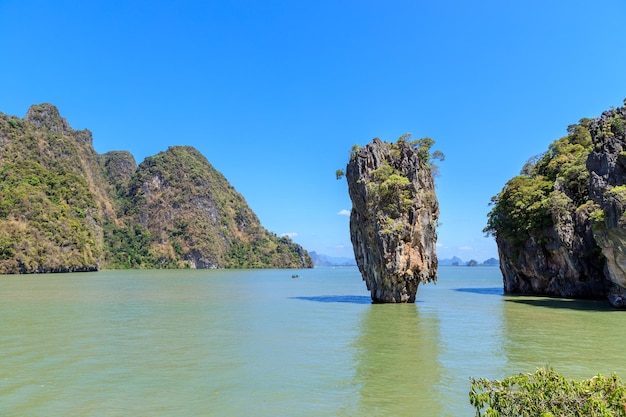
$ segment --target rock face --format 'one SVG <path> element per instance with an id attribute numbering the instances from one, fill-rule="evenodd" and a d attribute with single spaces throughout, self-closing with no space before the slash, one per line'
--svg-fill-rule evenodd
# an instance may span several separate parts
<path id="1" fill-rule="evenodd" d="M 602 298 L 605 290 L 605 281 L 602 271 L 602 263 L 591 232 L 590 211 L 592 206 L 587 206 L 577 211 L 565 213 L 560 219 L 556 220 L 553 227 L 547 228 L 528 238 L 521 247 L 504 238 L 496 237 L 500 259 L 500 266 L 503 276 L 504 292 L 510 294 L 531 294 L 575 298 Z"/>
<path id="2" fill-rule="evenodd" d="M 439 212 L 431 169 L 421 153 L 403 139 L 394 144 L 385 143 L 375 138 L 371 144 L 353 152 L 346 170 L 349 192 L 353 205 L 350 220 L 350 232 L 357 264 L 374 302 L 387 303 L 414 302 L 419 284 L 436 280 L 437 263 L 436 250 L 436 228 Z"/>
<path id="3" fill-rule="evenodd" d="M 505 292 L 512 294 L 529 294 L 576 298 L 607 298 L 615 307 L 626 307 L 626 130 L 626 109 L 622 107 L 605 112 L 598 119 L 584 119 L 568 128 L 568 135 L 554 142 L 546 153 L 527 163 L 520 176 L 511 179 L 500 194 L 494 198 L 494 209 L 490 212 L 488 227 L 484 230 L 496 235 Z"/>
<path id="4" fill-rule="evenodd" d="M 609 301 L 615 306 L 623 308 L 626 306 L 626 129 L 626 106 L 604 112 L 601 117 L 593 121 L 590 126 L 590 131 L 593 138 L 594 148 L 587 161 L 587 167 L 590 172 L 590 197 L 600 208 L 593 230 L 595 239 L 602 252 L 605 260 L 605 276 L 608 281 L 606 290 Z"/>

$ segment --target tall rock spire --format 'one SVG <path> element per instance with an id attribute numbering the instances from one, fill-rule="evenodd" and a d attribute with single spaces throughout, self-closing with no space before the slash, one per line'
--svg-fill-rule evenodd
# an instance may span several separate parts
<path id="1" fill-rule="evenodd" d="M 393 144 L 384 142 L 377 138 L 370 144 L 353 152 L 346 170 L 349 192 L 353 205 L 350 221 L 350 232 L 357 264 L 375 303 L 395 303 L 414 302 L 419 284 L 436 280 L 437 268 L 436 246 L 438 217 L 439 213 L 433 178 L 428 159 L 431 140 L 426 147 L 415 147 L 425 143 L 418 141 L 408 143 L 404 137 Z"/>

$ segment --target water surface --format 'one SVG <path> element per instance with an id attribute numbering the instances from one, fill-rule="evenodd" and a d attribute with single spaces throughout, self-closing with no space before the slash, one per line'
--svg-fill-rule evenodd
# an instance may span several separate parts
<path id="1" fill-rule="evenodd" d="M 469 376 L 499 378 L 549 365 L 570 378 L 588 378 L 597 373 L 626 375 L 623 349 L 626 337 L 621 330 L 626 312 L 612 310 L 602 302 L 503 296 L 499 268 L 441 267 L 438 284 L 421 285 L 415 305 L 373 305 L 356 268 L 300 270 L 298 279 L 290 278 L 294 271 L 275 270 L 229 271 L 103 271 L 96 273 L 0 277 L 0 416 L 119 416 L 123 415 L 144 416 L 473 416 L 468 400 Z"/>

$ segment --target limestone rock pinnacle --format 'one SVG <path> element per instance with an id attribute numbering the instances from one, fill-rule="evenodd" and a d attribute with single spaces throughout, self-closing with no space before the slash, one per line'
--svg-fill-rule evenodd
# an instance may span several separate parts
<path id="1" fill-rule="evenodd" d="M 436 280 L 437 268 L 436 245 L 437 234 L 436 229 L 439 212 L 432 173 L 428 161 L 428 148 L 415 149 L 418 141 L 409 143 L 403 137 L 396 143 L 386 143 L 377 138 L 367 146 L 353 151 L 346 170 L 346 177 L 353 206 L 350 219 L 350 231 L 357 264 L 375 303 L 395 303 L 414 302 L 419 284 Z"/>

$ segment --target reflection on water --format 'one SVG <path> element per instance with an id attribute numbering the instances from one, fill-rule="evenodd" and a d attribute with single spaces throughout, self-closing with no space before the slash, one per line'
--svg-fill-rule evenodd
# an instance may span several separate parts
<path id="1" fill-rule="evenodd" d="M 626 365 L 624 353 L 626 335 L 622 330 L 626 312 L 613 309 L 605 302 L 532 297 L 506 297 L 504 312 L 504 319 L 507 337 L 505 347 L 509 361 L 508 368 L 510 373 L 517 372 L 533 372 L 538 367 L 548 365 L 570 378 L 590 378 L 598 372 L 607 375 L 615 372 L 622 377 L 626 377 Z"/>
<path id="2" fill-rule="evenodd" d="M 604 311 L 615 311 L 615 309 L 607 302 L 603 300 L 578 300 L 555 298 L 541 298 L 509 296 L 507 300 L 509 302 L 530 305 L 528 306 L 544 307 L 562 309 L 569 309 L 583 311 L 591 311 L 595 312 Z"/>
<path id="3" fill-rule="evenodd" d="M 446 399 L 443 412 L 439 415 L 452 416 L 468 416 L 474 414 L 468 399 L 470 377 L 500 377 L 502 368 L 507 359 L 502 347 L 505 337 L 502 313 L 503 296 L 499 295 L 497 285 L 501 280 L 497 273 L 497 268 L 440 267 L 438 283 L 435 287 L 424 286 L 422 296 L 427 302 L 429 308 L 435 310 L 440 322 L 440 342 L 437 346 L 438 367 L 441 374 L 441 382 L 438 387 L 440 396 Z"/>
<path id="4" fill-rule="evenodd" d="M 439 340 L 438 328 L 439 324 L 436 317 L 421 317 L 415 304 L 401 304 L 399 305 L 373 305 L 364 313 L 359 325 L 359 335 L 354 343 L 356 368 L 355 380 L 360 387 L 360 406 L 358 415 L 408 416 L 413 415 L 426 416 L 441 416 L 441 397 L 435 388 L 439 383 L 437 356 Z"/>

